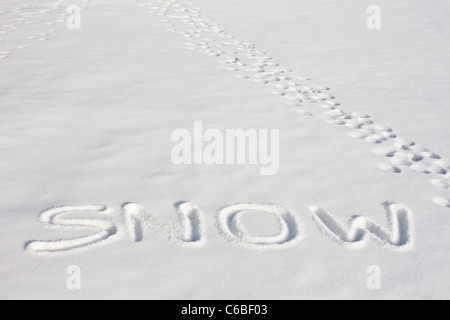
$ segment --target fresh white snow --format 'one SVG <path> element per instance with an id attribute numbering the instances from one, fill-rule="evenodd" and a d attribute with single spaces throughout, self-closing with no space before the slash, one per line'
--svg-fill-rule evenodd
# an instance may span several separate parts
<path id="1" fill-rule="evenodd" d="M 450 299 L 450 236 L 450 139 L 449 81 L 450 49 L 449 1 L 401 1 L 249 0 L 35 0 L 5 0 L 0 3 L 0 177 L 0 299 L 293 299 L 316 298 L 363 299 Z M 180 128 L 193 133 L 199 120 L 208 132 L 224 133 L 233 129 L 279 130 L 279 162 L 277 175 L 261 175 L 259 164 L 173 164 L 171 135 Z M 380 7 L 381 30 L 367 28 L 368 9 L 372 4 Z M 373 270 L 380 270 L 379 289 L 367 286 Z M 80 29 L 70 27 L 79 10 Z M 76 276 L 79 286 L 70 286 Z"/>

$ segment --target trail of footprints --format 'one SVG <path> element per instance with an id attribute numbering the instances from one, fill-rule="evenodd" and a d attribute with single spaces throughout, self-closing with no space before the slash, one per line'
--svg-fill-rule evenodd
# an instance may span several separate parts
<path id="1" fill-rule="evenodd" d="M 450 179 L 450 163 L 444 160 L 438 155 L 412 141 L 400 137 L 390 128 L 374 123 L 370 116 L 366 114 L 345 111 L 340 103 L 329 92 L 329 88 L 324 86 L 312 85 L 310 79 L 297 76 L 293 70 L 280 66 L 274 59 L 265 52 L 258 50 L 255 44 L 237 40 L 231 35 L 226 28 L 210 19 L 203 17 L 202 9 L 189 0 L 156 0 L 148 2 L 136 0 L 137 4 L 152 13 L 161 16 L 162 21 L 169 31 L 177 32 L 185 38 L 185 44 L 188 49 L 207 55 L 224 65 L 225 69 L 234 72 L 236 78 L 250 80 L 265 86 L 269 92 L 280 97 L 299 114 L 312 117 L 311 106 L 315 105 L 320 112 L 320 117 L 327 123 L 350 128 L 349 136 L 375 145 L 373 152 L 384 159 L 379 165 L 380 169 L 396 173 L 400 173 L 408 170 L 432 175 L 431 184 L 439 189 L 449 191 Z M 450 201 L 448 197 L 437 196 L 432 200 L 438 205 L 450 207 Z M 308 111 L 305 106 L 309 107 Z"/>
<path id="2" fill-rule="evenodd" d="M 47 41 L 50 37 L 52 33 L 56 32 L 55 28 L 57 25 L 65 22 L 67 17 L 66 8 L 71 4 L 75 4 L 74 1 L 66 0 L 35 0 L 32 2 L 23 3 L 18 1 L 13 8 L 7 8 L 6 5 L 0 5 L 0 21 L 3 21 L 0 25 L 0 59 L 6 59 L 13 55 L 16 51 L 29 48 L 33 43 Z M 91 0 L 79 0 L 78 2 L 81 9 L 87 8 Z"/>
<path id="3" fill-rule="evenodd" d="M 202 9 L 190 1 L 178 0 L 157 0 L 150 2 L 135 0 L 140 6 L 161 17 L 168 30 L 181 34 L 186 40 L 185 44 L 187 48 L 207 55 L 224 65 L 225 69 L 234 72 L 236 78 L 250 80 L 265 86 L 269 92 L 280 97 L 299 114 L 306 116 L 314 115 L 305 106 L 316 105 L 321 112 L 321 118 L 327 123 L 351 128 L 349 136 L 377 145 L 372 151 L 385 159 L 379 165 L 380 169 L 397 173 L 409 170 L 433 175 L 431 182 L 434 187 L 448 191 L 450 183 L 450 163 L 444 160 L 438 155 L 412 141 L 400 137 L 390 128 L 374 123 L 369 115 L 345 111 L 335 97 L 329 94 L 329 87 L 312 85 L 310 79 L 295 75 L 294 71 L 281 66 L 266 53 L 257 49 L 255 44 L 237 40 L 222 26 L 202 16 Z M 66 10 L 56 13 L 69 5 L 69 0 L 57 0 L 48 5 L 48 1 L 36 0 L 32 3 L 23 3 L 11 9 L 0 6 L 0 16 L 5 23 L 0 26 L 0 60 L 10 57 L 15 51 L 27 48 L 30 44 L 25 41 L 46 41 L 55 30 L 51 26 L 64 22 L 67 15 Z M 450 207 L 449 197 L 435 196 L 434 202 L 442 206 Z M 85 9 L 89 4 L 90 0 L 81 0 L 80 8 Z M 40 26 L 41 32 L 36 32 L 36 25 Z M 28 32 L 28 37 L 18 36 Z"/>

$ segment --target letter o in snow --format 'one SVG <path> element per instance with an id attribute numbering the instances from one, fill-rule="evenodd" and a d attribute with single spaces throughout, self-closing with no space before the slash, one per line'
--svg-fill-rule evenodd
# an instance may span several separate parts
<path id="1" fill-rule="evenodd" d="M 291 211 L 278 205 L 246 203 L 239 203 L 241 204 L 230 205 L 219 210 L 217 218 L 220 231 L 230 240 L 237 242 L 243 246 L 255 249 L 260 249 L 273 248 L 271 249 L 283 248 L 296 243 L 302 240 L 302 227 L 299 218 Z M 265 236 L 257 236 L 249 234 L 245 229 L 241 221 L 242 214 L 254 212 L 268 213 L 277 219 L 279 226 L 279 233 L 275 235 Z"/>

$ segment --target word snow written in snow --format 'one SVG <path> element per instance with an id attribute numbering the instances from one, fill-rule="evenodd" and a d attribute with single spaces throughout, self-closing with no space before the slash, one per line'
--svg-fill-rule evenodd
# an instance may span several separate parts
<path id="1" fill-rule="evenodd" d="M 39 217 L 39 221 L 49 227 L 63 230 L 96 231 L 88 235 L 78 237 L 68 236 L 64 239 L 26 241 L 24 248 L 29 253 L 46 255 L 66 253 L 82 249 L 92 248 L 96 245 L 105 245 L 127 233 L 131 242 L 142 242 L 147 232 L 160 234 L 172 241 L 190 247 L 199 247 L 204 245 L 206 241 L 204 225 L 204 216 L 199 207 L 192 202 L 177 202 L 175 206 L 179 221 L 175 223 L 152 213 L 140 204 L 134 203 L 125 203 L 122 207 L 120 220 L 114 220 L 111 215 L 112 208 L 100 205 L 68 206 L 53 208 L 43 212 Z M 216 214 L 216 224 L 219 234 L 229 242 L 251 249 L 282 249 L 296 245 L 304 240 L 305 232 L 301 218 L 291 210 L 282 206 L 273 204 L 239 203 L 220 208 Z M 413 247 L 413 220 L 411 211 L 401 204 L 387 202 L 383 204 L 386 211 L 387 229 L 368 217 L 354 215 L 346 225 L 326 211 L 317 207 L 310 207 L 313 217 L 321 232 L 345 248 L 352 249 L 361 249 L 372 240 L 382 246 L 398 251 L 410 251 Z M 274 234 L 256 235 L 248 231 L 248 220 L 244 217 L 249 214 L 253 214 L 253 220 L 271 216 L 280 230 Z M 82 216 L 89 213 L 89 217 Z"/>

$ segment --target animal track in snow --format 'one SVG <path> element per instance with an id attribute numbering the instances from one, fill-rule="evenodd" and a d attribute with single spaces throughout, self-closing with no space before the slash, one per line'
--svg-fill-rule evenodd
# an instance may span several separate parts
<path id="1" fill-rule="evenodd" d="M 65 22 L 67 16 L 66 9 L 69 5 L 77 4 L 82 10 L 88 7 L 90 0 L 56 0 L 48 1 L 36 0 L 32 3 L 20 4 L 16 4 L 8 10 L 3 10 L 0 13 L 0 21 L 6 24 L 0 25 L 0 51 L 9 51 L 8 55 L 0 54 L 0 59 L 4 59 L 13 55 L 18 50 L 28 49 L 33 43 L 49 41 L 51 34 L 57 31 L 49 27 Z"/>
<path id="2" fill-rule="evenodd" d="M 450 200 L 449 200 L 446 198 L 439 196 L 437 196 L 433 198 L 434 203 L 435 203 L 441 206 L 448 207 L 450 208 Z"/>
<path id="3" fill-rule="evenodd" d="M 439 179 L 433 179 L 435 180 L 431 180 L 431 183 L 435 186 L 439 188 L 448 189 L 449 187 L 449 183 L 447 181 Z"/>
<path id="4" fill-rule="evenodd" d="M 199 52 L 208 56 L 220 63 L 228 70 L 235 73 L 236 78 L 252 81 L 268 87 L 268 91 L 284 100 L 287 105 L 294 107 L 297 113 L 306 116 L 312 116 L 313 112 L 305 109 L 305 103 L 310 108 L 316 105 L 321 114 L 321 118 L 327 123 L 350 128 L 349 136 L 379 146 L 384 147 L 390 151 L 384 154 L 376 146 L 374 152 L 386 160 L 378 165 L 382 170 L 398 173 L 410 171 L 434 175 L 433 179 L 439 178 L 450 180 L 447 172 L 450 168 L 449 164 L 442 162 L 438 163 L 432 162 L 442 157 L 424 148 L 419 146 L 414 142 L 399 137 L 391 128 L 375 123 L 369 115 L 345 111 L 335 97 L 329 94 L 330 88 L 311 84 L 311 79 L 296 75 L 291 69 L 280 66 L 274 59 L 265 52 L 258 50 L 255 44 L 238 40 L 224 27 L 210 19 L 203 17 L 203 10 L 192 1 L 182 0 L 156 0 L 149 2 L 135 0 L 137 4 L 152 13 L 162 17 L 162 22 L 169 31 L 176 32 L 184 37 L 187 49 Z M 433 201 L 438 204 L 443 205 L 446 201 Z"/>

